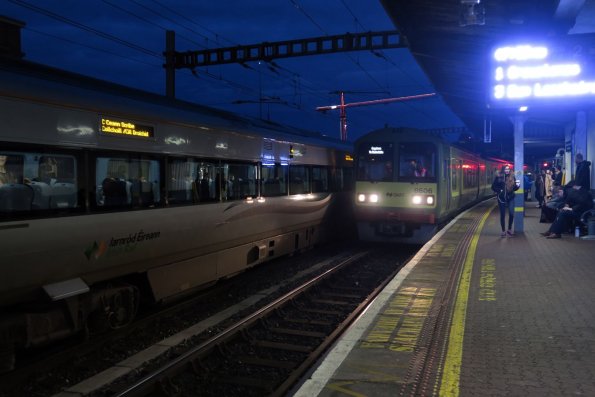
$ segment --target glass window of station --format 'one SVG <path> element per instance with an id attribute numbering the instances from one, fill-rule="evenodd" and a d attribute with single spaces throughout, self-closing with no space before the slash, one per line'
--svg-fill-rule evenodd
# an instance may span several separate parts
<path id="1" fill-rule="evenodd" d="M 436 146 L 433 144 L 425 142 L 400 142 L 398 149 L 398 157 L 399 161 L 398 174 L 399 181 L 426 182 L 436 182 L 437 157 Z"/>
<path id="2" fill-rule="evenodd" d="M 392 181 L 394 177 L 394 152 L 392 143 L 367 143 L 361 145 L 359 148 L 357 168 L 357 180 L 362 181 Z"/>

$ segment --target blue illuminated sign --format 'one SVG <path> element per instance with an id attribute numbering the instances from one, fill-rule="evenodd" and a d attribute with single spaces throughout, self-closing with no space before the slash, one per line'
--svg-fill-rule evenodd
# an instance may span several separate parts
<path id="1" fill-rule="evenodd" d="M 590 65 L 593 61 L 589 57 L 591 52 L 579 45 L 567 43 L 558 43 L 554 45 L 533 45 L 527 44 L 503 46 L 494 49 L 491 55 L 491 61 L 489 95 L 489 102 L 494 107 L 518 107 L 522 105 L 537 105 L 555 102 L 563 99 L 567 101 L 573 99 L 580 101 L 595 98 L 595 77 L 593 69 Z"/>

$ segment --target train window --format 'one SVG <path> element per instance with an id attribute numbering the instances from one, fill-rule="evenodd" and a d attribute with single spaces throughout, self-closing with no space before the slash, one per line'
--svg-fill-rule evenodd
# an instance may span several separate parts
<path id="1" fill-rule="evenodd" d="M 437 157 L 435 145 L 427 142 L 403 142 L 399 144 L 399 180 L 433 181 L 435 180 L 437 165 L 436 167 Z"/>
<path id="2" fill-rule="evenodd" d="M 451 189 L 453 192 L 458 190 L 458 179 L 457 174 L 458 176 L 459 169 L 461 169 L 461 164 L 460 160 L 452 159 L 451 164 L 451 176 Z"/>
<path id="3" fill-rule="evenodd" d="M 195 182 L 196 192 L 196 197 L 200 203 L 209 202 L 218 201 L 216 195 L 215 180 L 217 173 L 218 164 L 210 162 L 203 162 L 198 163 L 196 171 L 196 178 Z"/>
<path id="4" fill-rule="evenodd" d="M 169 161 L 168 204 L 199 203 L 214 202 L 247 198 L 257 196 L 256 182 L 257 164 L 225 163 L 209 162 L 192 159 L 179 159 L 173 158 Z"/>
<path id="5" fill-rule="evenodd" d="M 287 166 L 283 166 L 279 164 L 262 164 L 261 172 L 262 182 L 262 195 L 267 196 L 274 196 L 287 195 L 287 181 L 288 175 Z"/>
<path id="6" fill-rule="evenodd" d="M 226 188 L 227 199 L 233 200 L 238 199 L 243 199 L 247 197 L 253 197 L 257 196 L 257 164 L 241 164 L 235 163 L 226 165 L 227 171 L 227 190 Z"/>
<path id="7" fill-rule="evenodd" d="M 191 203 L 195 201 L 195 196 L 197 192 L 195 182 L 197 178 L 198 162 L 192 159 L 180 159 L 172 158 L 169 162 L 169 179 L 167 183 L 167 195 L 169 204 Z"/>
<path id="8" fill-rule="evenodd" d="M 479 186 L 478 173 L 478 168 L 479 168 L 477 163 L 467 161 L 462 165 L 463 171 L 463 182 L 465 188 L 471 188 Z"/>
<path id="9" fill-rule="evenodd" d="M 294 194 L 303 194 L 310 193 L 310 175 L 308 166 L 298 165 L 292 165 L 289 169 L 289 193 L 293 195 Z"/>
<path id="10" fill-rule="evenodd" d="M 158 160 L 139 158 L 117 157 L 109 157 L 97 156 L 96 161 L 96 203 L 97 207 L 114 208 L 152 207 L 159 203 L 160 199 L 159 187 L 160 183 L 160 169 Z"/>
<path id="11" fill-rule="evenodd" d="M 442 176 L 444 180 L 447 180 L 449 176 L 449 160 L 444 159 L 443 170 L 443 176 Z"/>
<path id="12" fill-rule="evenodd" d="M 329 171 L 327 167 L 313 166 L 311 172 L 312 170 L 312 193 L 327 192 L 329 191 Z"/>
<path id="13" fill-rule="evenodd" d="M 391 143 L 366 143 L 359 147 L 358 155 L 357 174 L 357 179 L 361 181 L 392 181 L 394 177 L 394 160 L 393 147 Z"/>
<path id="14" fill-rule="evenodd" d="M 70 155 L 30 152 L 0 152 L 0 213 L 27 212 L 54 209 L 69 209 L 78 207 L 78 189 L 75 157 Z"/>

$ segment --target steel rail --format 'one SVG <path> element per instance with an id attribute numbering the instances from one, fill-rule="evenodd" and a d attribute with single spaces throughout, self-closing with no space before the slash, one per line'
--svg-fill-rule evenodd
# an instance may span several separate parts
<path id="1" fill-rule="evenodd" d="M 328 277 L 340 269 L 368 254 L 368 252 L 362 252 L 353 255 L 328 270 L 289 292 L 279 298 L 242 319 L 219 333 L 210 339 L 200 344 L 141 379 L 116 394 L 115 397 L 122 397 L 141 396 L 146 395 L 151 392 L 162 382 L 185 370 L 186 366 L 192 362 L 196 357 L 209 351 L 215 346 L 228 340 L 235 336 L 240 331 L 248 327 L 261 318 L 284 304 L 288 301 L 316 285 L 323 279 Z"/>

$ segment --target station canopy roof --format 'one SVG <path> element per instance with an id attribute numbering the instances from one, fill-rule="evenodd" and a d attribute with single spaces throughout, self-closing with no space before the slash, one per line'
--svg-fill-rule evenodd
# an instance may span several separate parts
<path id="1" fill-rule="evenodd" d="M 490 67 L 490 57 L 494 48 L 502 43 L 541 41 L 555 41 L 567 46 L 581 46 L 595 58 L 595 0 L 380 0 L 390 18 L 407 41 L 411 52 L 434 85 L 438 93 L 474 134 L 474 139 L 484 141 L 484 125 L 491 120 L 492 154 L 512 152 L 513 126 L 510 117 L 519 109 L 496 109 L 488 104 L 488 94 Z M 577 110 L 593 109 L 593 101 L 581 103 L 573 102 L 567 106 L 550 106 L 546 104 L 528 109 L 524 132 L 526 157 L 553 156 L 558 148 L 564 146 L 564 128 L 575 121 Z"/>

